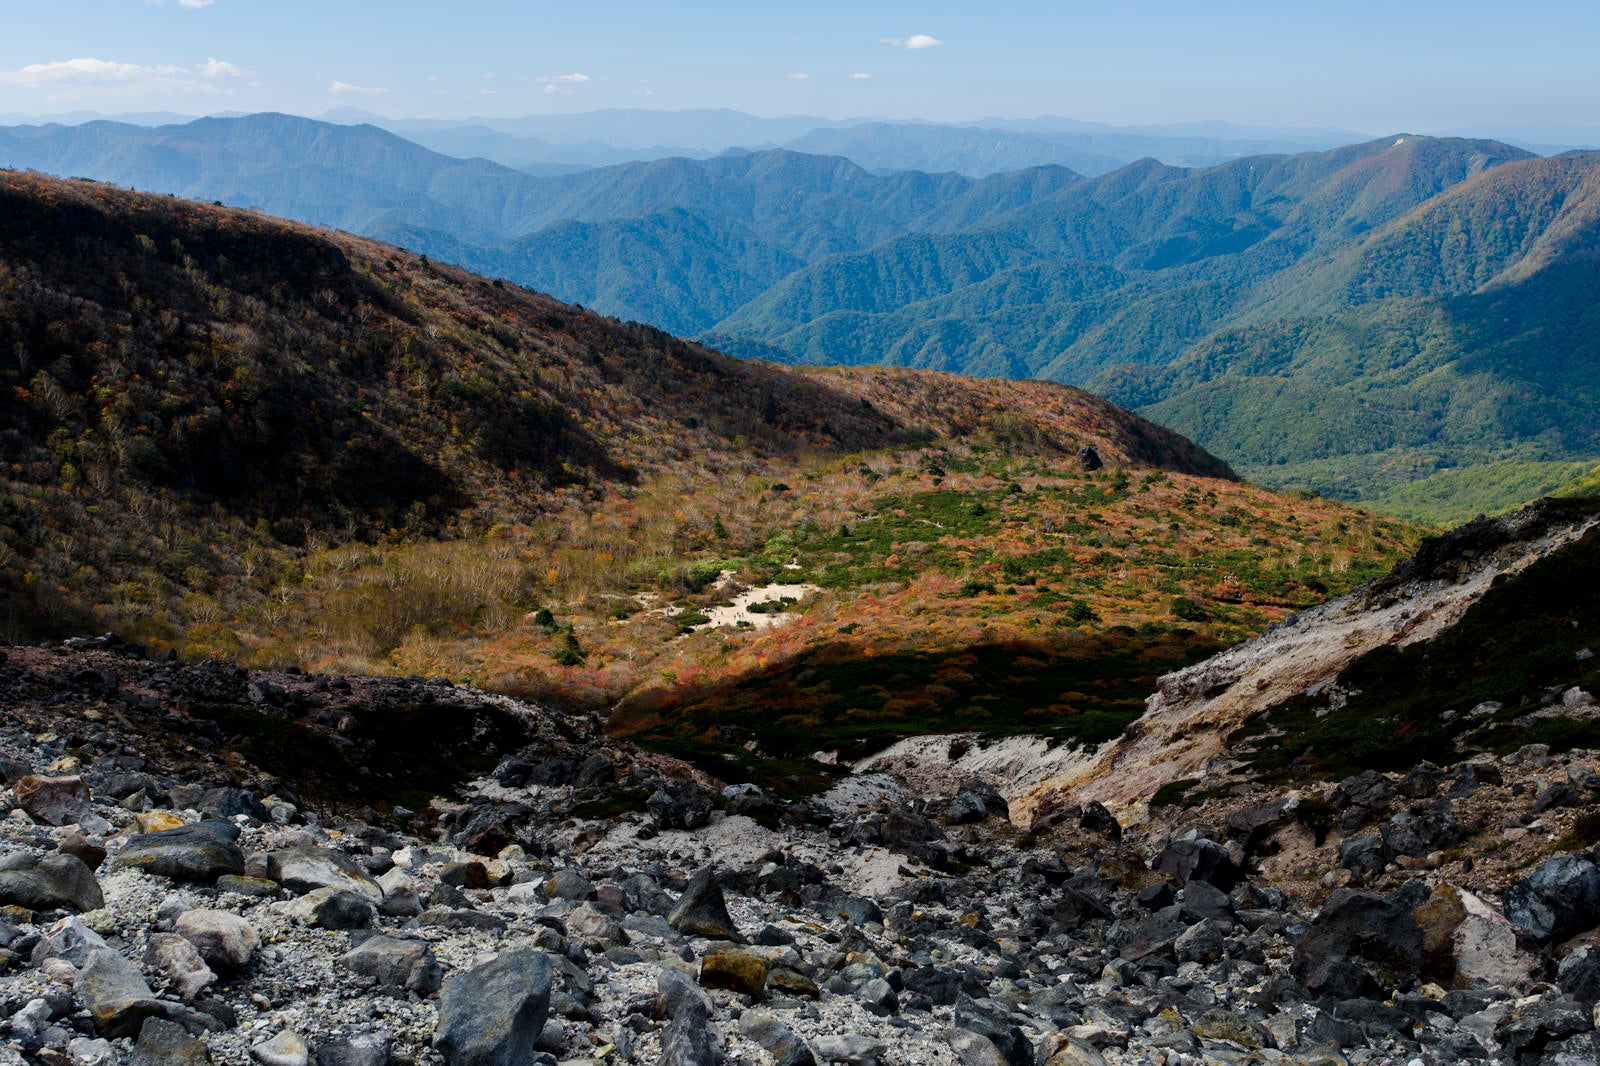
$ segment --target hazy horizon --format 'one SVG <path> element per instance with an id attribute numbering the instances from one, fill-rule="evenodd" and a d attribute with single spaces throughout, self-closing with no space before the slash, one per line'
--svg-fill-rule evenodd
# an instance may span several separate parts
<path id="1" fill-rule="evenodd" d="M 1375 2 L 1299 5 L 1292 12 L 1252 0 L 1223 0 L 1203 8 L 1168 0 L 1084 10 L 1031 1 L 987 6 L 819 3 L 779 10 L 708 0 L 666 7 L 622 0 L 601 11 L 493 0 L 445 9 L 420 2 L 316 4 L 293 0 L 262 6 L 234 0 L 22 0 L 7 7 L 11 32 L 0 43 L 0 113 L 45 117 L 67 113 L 276 111 L 313 116 L 350 105 L 395 118 L 506 118 L 633 107 L 669 111 L 729 108 L 756 116 L 959 123 L 994 117 L 1060 116 L 1121 127 L 1222 121 L 1246 126 L 1421 133 L 1473 129 L 1592 128 L 1600 111 L 1600 81 L 1587 52 L 1600 29 L 1600 8 L 1564 0 L 1513 13 L 1482 0 L 1417 0 L 1401 10 Z"/>

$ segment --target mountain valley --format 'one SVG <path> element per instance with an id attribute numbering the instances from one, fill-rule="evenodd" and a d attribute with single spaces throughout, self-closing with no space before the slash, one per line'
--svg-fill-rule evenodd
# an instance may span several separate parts
<path id="1" fill-rule="evenodd" d="M 437 154 L 373 126 L 338 126 L 278 114 L 150 128 L 103 123 L 0 130 L 0 162 L 252 207 L 389 241 L 610 314 L 699 339 L 735 355 L 813 365 L 883 364 L 1079 384 L 1185 432 L 1258 483 L 1305 489 L 1426 521 L 1446 522 L 1516 505 L 1579 475 L 1600 456 L 1582 413 L 1595 404 L 1588 309 L 1594 305 L 1594 152 L 1541 158 L 1500 142 L 1402 136 L 1305 154 L 1251 156 L 1193 170 L 1144 160 L 1088 177 L 1056 165 L 971 177 L 906 170 L 878 175 L 842 158 L 771 149 L 699 159 L 667 158 L 544 177 Z M 868 126 L 831 131 L 866 138 Z"/>

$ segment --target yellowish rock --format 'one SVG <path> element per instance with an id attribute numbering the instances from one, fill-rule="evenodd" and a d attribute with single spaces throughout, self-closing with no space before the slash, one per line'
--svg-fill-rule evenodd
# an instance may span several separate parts
<path id="1" fill-rule="evenodd" d="M 166 811 L 137 812 L 133 816 L 140 833 L 152 833 L 180 827 L 186 824 L 182 818 L 174 812 Z"/>
<path id="2" fill-rule="evenodd" d="M 721 988 L 757 998 L 763 994 L 768 978 L 768 966 L 766 960 L 750 952 L 734 949 L 712 953 L 702 958 L 699 978 L 700 984 L 708 988 Z"/>

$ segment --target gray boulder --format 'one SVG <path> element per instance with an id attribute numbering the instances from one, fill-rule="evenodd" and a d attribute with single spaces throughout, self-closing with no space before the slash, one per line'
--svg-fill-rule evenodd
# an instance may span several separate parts
<path id="1" fill-rule="evenodd" d="M 351 858 L 333 850 L 307 845 L 274 852 L 268 856 L 267 875 L 293 892 L 304 894 L 322 888 L 334 888 L 358 893 L 377 905 L 383 898 L 383 890 L 373 878 Z"/>
<path id="2" fill-rule="evenodd" d="M 306 1039 L 299 1034 L 290 1030 L 282 1030 L 272 1037 L 251 1047 L 250 1052 L 252 1059 L 264 1066 L 309 1066 L 311 1059 L 311 1049 Z"/>
<path id="3" fill-rule="evenodd" d="M 117 855 L 113 865 L 118 868 L 132 868 L 177 881 L 213 884 L 224 874 L 243 875 L 245 871 L 245 856 L 235 842 L 239 835 L 238 827 L 226 821 L 208 820 L 196 824 L 132 837 Z"/>
<path id="4" fill-rule="evenodd" d="M 439 1002 L 439 1018 L 433 1044 L 451 1066 L 521 1066 L 532 1059 L 548 1013 L 554 969 L 543 953 L 527 947 L 516 947 L 502 953 L 490 962 L 453 975 L 443 984 Z"/>
<path id="5" fill-rule="evenodd" d="M 50 926 L 33 949 L 30 960 L 36 967 L 49 958 L 60 958 L 81 969 L 85 965 L 91 950 L 108 947 L 100 935 L 89 929 L 76 917 L 64 918 Z"/>
<path id="6" fill-rule="evenodd" d="M 372 936 L 336 959 L 334 966 L 375 980 L 379 986 L 403 990 L 426 996 L 438 990 L 442 979 L 442 969 L 428 944 L 422 942 L 398 940 L 383 936 Z"/>
<path id="7" fill-rule="evenodd" d="M 716 1040 L 710 1026 L 708 1008 L 705 1000 L 688 977 L 675 969 L 662 969 L 658 975 L 658 992 L 670 1021 L 662 1039 L 661 1066 L 717 1066 Z"/>
<path id="8" fill-rule="evenodd" d="M 778 1066 L 815 1066 L 815 1057 L 800 1037 L 775 1016 L 757 1011 L 747 1011 L 740 1015 L 738 1023 L 740 1034 L 759 1045 L 771 1055 Z"/>
<path id="9" fill-rule="evenodd" d="M 372 901 L 364 895 L 338 887 L 325 887 L 312 890 L 300 898 L 283 904 L 284 911 L 296 920 L 313 927 L 334 930 L 348 930 L 368 928 L 374 920 L 376 909 Z"/>
<path id="10" fill-rule="evenodd" d="M 240 969 L 248 964 L 260 944 L 260 938 L 256 930 L 243 918 L 230 912 L 205 909 L 186 911 L 174 924 L 174 932 L 193 944 L 211 968 L 224 971 Z"/>
<path id="11" fill-rule="evenodd" d="M 163 1013 L 163 1008 L 134 964 L 109 947 L 92 950 L 87 962 L 78 977 L 75 989 L 102 1034 L 112 1038 L 137 1036 L 146 1019 Z"/>
<path id="12" fill-rule="evenodd" d="M 319 1045 L 317 1052 L 318 1066 L 386 1066 L 390 1061 L 393 1039 L 388 1033 L 376 1032 L 342 1037 Z"/>
<path id="13" fill-rule="evenodd" d="M 83 861 L 75 856 L 57 853 L 42 858 L 30 868 L 0 871 L 0 903 L 17 905 L 35 911 L 48 911 L 67 907 L 82 912 L 103 907 L 103 895 L 93 872 Z"/>
<path id="14" fill-rule="evenodd" d="M 192 1002 L 202 991 L 216 980 L 216 976 L 193 943 L 183 937 L 173 933 L 151 932 L 148 938 L 144 959 L 146 965 L 162 974 L 185 1002 Z"/>
<path id="15" fill-rule="evenodd" d="M 842 1063 L 852 1066 L 862 1066 L 879 1061 L 888 1048 L 883 1042 L 855 1033 L 819 1035 L 813 1042 L 815 1054 L 824 1061 Z"/>

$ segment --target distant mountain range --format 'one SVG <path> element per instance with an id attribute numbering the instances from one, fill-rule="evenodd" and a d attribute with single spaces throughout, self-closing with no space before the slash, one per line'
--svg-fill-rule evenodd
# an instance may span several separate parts
<path id="1" fill-rule="evenodd" d="M 1182 429 L 1256 480 L 1365 499 L 1444 471 L 1460 508 L 1507 504 L 1458 469 L 1495 462 L 1567 464 L 1600 456 L 1600 431 L 1593 419 L 1600 337 L 1589 320 L 1600 288 L 1594 196 L 1600 153 L 1541 158 L 1499 141 L 1395 136 L 1325 151 L 1251 156 L 1200 169 L 1145 159 L 1090 178 L 1066 166 L 1029 167 L 981 177 L 864 167 L 845 158 L 779 149 L 646 161 L 540 177 L 482 159 L 456 159 L 370 125 L 340 125 L 272 114 L 149 128 L 110 123 L 0 129 L 0 162 L 224 202 L 377 237 L 624 318 L 641 320 L 745 356 L 812 364 L 880 363 L 1083 384 Z M 889 158 L 924 127 L 858 123 L 801 135 Z M 1022 137 L 1089 137 L 1109 152 L 1123 133 L 1043 120 L 983 137 L 996 162 Z M 576 136 L 576 121 L 539 118 L 504 124 L 495 137 Z M 649 139 L 644 112 L 609 112 L 596 137 Z M 659 132 L 691 140 L 719 122 L 771 121 L 689 112 Z M 975 151 L 972 128 L 925 127 L 960 151 Z M 1241 132 L 1204 128 L 1161 131 L 1167 138 Z"/>
<path id="2" fill-rule="evenodd" d="M 480 157 L 541 176 L 667 157 L 706 158 L 731 150 L 750 151 L 778 148 L 842 156 L 875 173 L 898 170 L 951 171 L 975 177 L 1031 166 L 1064 165 L 1085 174 L 1101 174 L 1148 155 L 1174 165 L 1208 165 L 1252 154 L 1324 149 L 1366 138 L 1347 130 L 1251 127 L 1218 122 L 1149 126 L 1118 126 L 1051 117 L 1018 120 L 994 118 L 962 123 L 798 116 L 763 118 L 728 109 L 681 110 L 615 109 L 583 113 L 524 116 L 520 118 L 393 119 L 351 106 L 324 113 L 320 119 L 340 125 L 375 125 L 441 153 L 461 158 Z M 147 127 L 188 123 L 196 117 L 162 112 L 115 115 L 75 112 L 49 117 L 0 114 L 0 125 L 46 124 L 77 125 L 106 120 Z M 239 113 L 221 113 L 210 118 L 239 118 Z"/>

